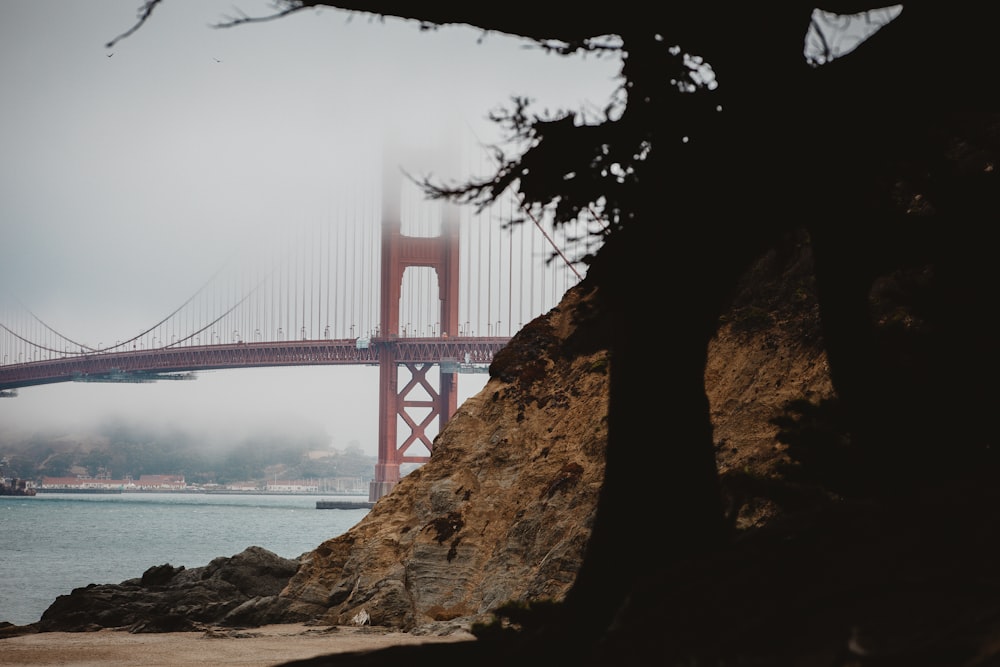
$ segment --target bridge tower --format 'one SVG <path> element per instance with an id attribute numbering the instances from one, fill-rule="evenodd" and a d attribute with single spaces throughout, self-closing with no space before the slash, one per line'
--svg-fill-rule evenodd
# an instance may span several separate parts
<path id="1" fill-rule="evenodd" d="M 400 480 L 400 464 L 405 463 L 423 463 L 430 459 L 425 455 L 407 455 L 408 448 L 419 441 L 430 452 L 433 446 L 425 430 L 437 418 L 441 429 L 457 409 L 457 374 L 439 372 L 439 386 L 435 388 L 426 373 L 435 364 L 400 362 L 392 340 L 398 339 L 400 327 L 400 304 L 403 275 L 407 267 L 431 267 L 437 274 L 440 305 L 440 337 L 458 334 L 459 312 L 459 223 L 457 207 L 445 205 L 440 235 L 436 237 L 413 237 L 402 234 L 401 201 L 402 173 L 393 161 L 385 160 L 382 210 L 379 363 L 380 368 L 378 457 L 374 480 L 370 483 L 369 500 L 373 502 L 390 492 Z M 411 430 L 403 442 L 399 443 L 398 423 L 400 418 Z M 404 387 L 399 388 L 399 371 L 401 367 L 409 371 L 410 379 Z M 412 408 L 431 409 L 420 421 L 407 411 Z M 411 399 L 410 393 L 421 388 L 431 398 Z"/>

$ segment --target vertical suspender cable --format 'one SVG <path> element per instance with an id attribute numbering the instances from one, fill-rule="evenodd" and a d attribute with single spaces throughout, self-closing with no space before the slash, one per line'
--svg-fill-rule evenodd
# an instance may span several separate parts
<path id="1" fill-rule="evenodd" d="M 305 229 L 300 232 L 301 267 L 297 272 L 301 286 L 301 298 L 302 304 L 301 319 L 296 321 L 298 337 L 303 340 L 306 336 L 307 306 L 307 291 L 306 287 L 307 281 L 308 264 L 306 258 Z"/>
<path id="2" fill-rule="evenodd" d="M 373 230 L 378 228 L 377 223 L 368 219 L 371 215 L 370 208 L 371 204 L 367 197 L 363 195 L 359 198 L 355 195 L 354 203 L 356 212 L 355 217 L 355 224 L 359 233 L 357 237 L 363 251 L 356 257 L 360 258 L 360 262 L 356 261 L 354 271 L 357 277 L 356 287 L 357 293 L 356 297 L 359 301 L 358 316 L 358 335 L 362 334 L 362 330 L 370 321 L 372 304 L 370 295 L 371 283 L 368 279 L 370 270 L 369 246 Z M 366 334 L 370 336 L 370 331 Z"/>
<path id="3" fill-rule="evenodd" d="M 368 272 L 372 279 L 369 304 L 371 308 L 368 320 L 370 328 L 379 331 L 381 327 L 381 316 L 383 288 L 381 266 L 385 259 L 382 255 L 382 236 L 384 232 L 381 199 L 384 195 L 381 179 L 379 179 L 374 191 L 374 195 L 368 199 L 369 213 L 372 223 L 369 228 L 372 257 Z"/>
<path id="4" fill-rule="evenodd" d="M 493 230 L 496 223 L 491 218 L 491 223 L 487 231 L 488 235 L 487 240 L 487 313 L 487 328 L 486 326 L 487 335 L 491 330 L 492 318 L 493 314 L 492 307 L 493 265 L 493 236 L 494 238 Z"/>
<path id="5" fill-rule="evenodd" d="M 508 308 L 507 335 L 510 335 L 513 327 L 513 310 L 514 288 L 513 243 L 513 235 L 514 231 L 512 227 L 508 236 Z M 509 213 L 509 218 L 513 218 L 513 209 Z"/>
<path id="6" fill-rule="evenodd" d="M 363 251 L 360 272 L 362 283 L 362 324 L 368 335 L 372 335 L 373 325 L 378 326 L 378 321 L 380 304 L 378 300 L 380 279 L 379 265 L 375 254 L 381 235 L 381 220 L 373 200 L 373 193 L 369 191 L 370 183 L 367 179 L 360 188 L 361 193 L 360 204 L 361 212 L 360 217 L 363 232 Z"/>
<path id="7" fill-rule="evenodd" d="M 522 222 L 520 226 L 520 244 L 521 246 L 519 256 L 519 291 L 521 295 L 519 299 L 519 320 L 518 325 L 520 329 L 525 323 L 525 309 L 526 301 L 530 303 L 530 292 L 526 291 L 525 286 L 525 251 L 526 225 Z"/>
<path id="8" fill-rule="evenodd" d="M 318 255 L 321 249 L 321 224 L 318 220 L 313 220 L 312 243 L 310 249 L 311 263 L 310 280 L 311 284 L 310 293 L 310 326 L 312 330 L 311 337 L 315 339 L 321 339 L 320 323 L 322 318 L 321 307 L 321 292 L 322 288 L 321 279 L 321 259 Z M 317 234 L 320 238 L 317 242 L 317 236 Z"/>
<path id="9" fill-rule="evenodd" d="M 474 277 L 476 282 L 475 297 L 476 314 L 474 321 L 477 330 L 481 319 L 482 295 L 481 287 L 482 281 L 482 269 L 483 265 L 482 258 L 483 249 L 482 232 L 483 226 L 480 221 L 477 232 L 477 246 L 475 254 L 477 260 L 475 273 Z M 467 331 L 467 335 L 472 335 L 472 332 Z M 487 212 L 486 216 L 490 216 L 490 212 Z"/>
<path id="10" fill-rule="evenodd" d="M 346 237 L 344 258 L 345 268 L 345 277 L 344 292 L 349 302 L 349 318 L 353 324 L 357 320 L 355 307 L 356 299 L 356 285 L 355 281 L 357 268 L 356 263 L 350 253 L 350 249 L 354 247 L 356 242 L 355 231 L 357 223 L 358 212 L 356 207 L 356 203 L 353 199 L 350 203 L 350 212 L 348 224 L 345 230 Z"/>
<path id="11" fill-rule="evenodd" d="M 310 252 L 312 267 L 310 273 L 311 286 L 310 291 L 310 325 L 312 329 L 312 339 L 322 339 L 320 322 L 322 317 L 321 310 L 321 292 L 322 288 L 321 275 L 321 258 L 318 254 L 321 250 L 321 236 L 322 232 L 321 223 L 317 220 L 313 221 L 312 241 Z"/>
<path id="12" fill-rule="evenodd" d="M 344 220 L 346 216 L 344 208 L 346 201 L 336 208 L 336 239 L 334 247 L 336 265 L 335 270 L 335 307 L 337 311 L 334 318 L 339 320 L 344 328 L 348 326 L 345 304 L 347 296 L 345 283 L 346 279 L 343 273 L 343 263 L 341 259 L 341 252 L 344 243 L 343 239 L 345 231 Z"/>
<path id="13" fill-rule="evenodd" d="M 316 338 L 314 326 L 314 303 L 312 298 L 315 288 L 315 270 L 314 255 L 316 246 L 315 241 L 315 221 L 310 227 L 309 261 L 308 282 L 308 289 L 303 291 L 308 291 L 309 295 L 309 338 Z"/>
<path id="14" fill-rule="evenodd" d="M 279 328 L 282 340 L 288 340 L 292 337 L 290 331 L 293 324 L 291 320 L 292 304 L 292 296 L 290 287 L 290 283 L 292 276 L 292 255 L 291 244 L 286 233 L 286 245 L 283 262 L 285 262 L 284 293 L 283 298 L 285 310 L 283 324 L 283 328 Z"/>
<path id="15" fill-rule="evenodd" d="M 540 270 L 540 307 L 542 312 L 548 309 L 549 305 L 548 296 L 546 287 L 549 274 L 548 268 L 549 264 L 548 259 L 550 251 L 546 250 Z"/>
<path id="16" fill-rule="evenodd" d="M 530 256 L 531 260 L 530 265 L 530 302 L 531 306 L 530 315 L 532 318 L 537 311 L 535 304 L 536 291 L 535 281 L 537 262 L 535 254 L 536 252 L 536 236 L 533 232 L 530 236 Z"/>
<path id="17" fill-rule="evenodd" d="M 326 223 L 326 242 L 325 246 L 326 252 L 326 296 L 326 317 L 325 321 L 326 331 L 329 331 L 330 327 L 331 292 L 332 286 L 330 281 L 331 259 L 331 231 L 330 226 L 331 222 L 329 213 L 328 211 Z M 334 331 L 328 337 L 339 338 Z"/>

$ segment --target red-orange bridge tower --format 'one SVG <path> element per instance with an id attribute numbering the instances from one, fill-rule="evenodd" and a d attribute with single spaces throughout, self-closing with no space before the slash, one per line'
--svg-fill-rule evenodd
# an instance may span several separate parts
<path id="1" fill-rule="evenodd" d="M 444 206 L 439 237 L 407 236 L 403 234 L 400 198 L 402 178 L 400 172 L 387 169 L 382 204 L 380 329 L 380 352 L 378 460 L 368 499 L 373 502 L 392 490 L 400 479 L 400 465 L 406 463 L 425 463 L 430 456 L 407 454 L 411 446 L 420 442 L 430 453 L 434 446 L 426 431 L 436 418 L 441 429 L 457 410 L 457 375 L 440 368 L 437 388 L 427 374 L 435 362 L 414 362 L 401 359 L 398 346 L 393 344 L 400 330 L 400 304 L 404 272 L 409 267 L 430 267 L 436 272 L 440 307 L 440 337 L 457 336 L 459 328 L 459 225 L 457 209 L 453 206 Z M 410 434 L 400 443 L 398 429 L 400 420 L 410 428 Z M 409 381 L 400 388 L 399 372 L 402 367 L 409 371 Z M 411 409 L 428 410 L 418 416 Z M 422 390 L 428 397 L 415 397 Z"/>

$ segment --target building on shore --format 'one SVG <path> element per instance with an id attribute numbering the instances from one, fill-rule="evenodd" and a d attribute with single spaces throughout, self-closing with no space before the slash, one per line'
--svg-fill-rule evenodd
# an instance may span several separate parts
<path id="1" fill-rule="evenodd" d="M 278 480 L 267 482 L 265 490 L 269 492 L 296 493 L 315 493 L 320 491 L 320 485 L 318 480 Z"/>
<path id="2" fill-rule="evenodd" d="M 135 483 L 136 490 L 150 491 L 175 491 L 188 489 L 184 475 L 140 475 L 139 479 Z"/>
<path id="3" fill-rule="evenodd" d="M 18 478 L 14 478 L 0 477 L 0 496 L 32 496 L 36 495 L 36 489 L 31 481 Z"/>
<path id="4" fill-rule="evenodd" d="M 352 494 L 367 494 L 367 489 L 361 477 L 336 477 L 334 478 L 327 478 L 300 480 L 270 480 L 266 482 L 264 490 L 273 493 L 329 493 Z"/>
<path id="5" fill-rule="evenodd" d="M 43 477 L 38 487 L 42 490 L 91 490 L 118 491 L 136 488 L 131 478 L 121 479 L 112 479 L 108 477 L 96 477 L 73 476 L 71 477 Z"/>

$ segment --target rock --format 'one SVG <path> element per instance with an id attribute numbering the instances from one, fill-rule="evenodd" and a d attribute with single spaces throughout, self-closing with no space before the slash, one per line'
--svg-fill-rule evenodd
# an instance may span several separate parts
<path id="1" fill-rule="evenodd" d="M 160 586 L 164 585 L 169 581 L 177 574 L 185 569 L 183 566 L 177 567 L 173 567 L 168 564 L 150 567 L 141 577 L 140 586 L 147 587 Z"/>
<path id="2" fill-rule="evenodd" d="M 59 597 L 43 614 L 37 625 L 40 631 L 88 631 L 106 628 L 127 628 L 132 632 L 168 632 L 201 630 L 208 624 L 230 625 L 258 625 L 276 622 L 289 622 L 296 614 L 288 610 L 289 603 L 276 597 L 299 567 L 298 560 L 286 559 L 260 547 L 251 547 L 234 556 L 216 558 L 207 566 L 187 569 L 166 564 L 149 568 L 141 577 L 116 584 L 90 585 Z"/>
<path id="3" fill-rule="evenodd" d="M 187 617 L 176 614 L 167 614 L 160 616 L 156 616 L 151 618 L 138 621 L 128 627 L 128 631 L 134 634 L 149 633 L 191 632 L 205 629 L 203 625 L 196 623 Z"/>
<path id="4" fill-rule="evenodd" d="M 503 602 L 562 598 L 575 579 L 589 535 L 604 470 L 608 363 L 602 336 L 589 317 L 587 307 L 592 294 L 576 288 L 554 310 L 524 327 L 494 360 L 486 387 L 465 401 L 436 439 L 430 461 L 408 475 L 351 530 L 326 542 L 304 557 L 301 568 L 280 595 L 291 602 L 290 609 L 324 623 L 348 626 L 364 610 L 372 624 L 407 630 L 433 623 L 478 620 Z"/>
<path id="5" fill-rule="evenodd" d="M 275 595 L 254 597 L 244 602 L 227 613 L 218 624 L 231 627 L 257 627 L 265 625 L 295 622 L 301 620 L 307 620 L 303 617 L 296 617 L 289 612 L 290 602 Z"/>

